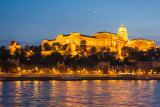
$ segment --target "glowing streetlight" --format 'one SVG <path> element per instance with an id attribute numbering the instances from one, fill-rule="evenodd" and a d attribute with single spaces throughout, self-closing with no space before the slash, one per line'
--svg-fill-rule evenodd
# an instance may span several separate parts
<path id="1" fill-rule="evenodd" d="M 19 66 L 18 69 L 19 70 L 21 70 Z"/>

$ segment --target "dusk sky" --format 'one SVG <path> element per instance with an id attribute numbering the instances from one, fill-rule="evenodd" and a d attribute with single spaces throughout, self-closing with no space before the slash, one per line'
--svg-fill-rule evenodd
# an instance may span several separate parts
<path id="1" fill-rule="evenodd" d="M 8 47 L 9 41 L 13 40 L 19 42 L 23 46 L 28 44 L 31 45 L 40 45 L 44 39 L 55 39 L 58 34 L 69 34 L 73 32 L 78 32 L 87 35 L 92 36 L 94 33 L 104 31 L 113 33 L 117 33 L 118 29 L 122 23 L 127 28 L 128 34 L 128 38 L 131 39 L 140 38 L 152 40 L 156 42 L 160 42 L 160 0 L 0 0 L 0 45 L 4 45 Z"/>

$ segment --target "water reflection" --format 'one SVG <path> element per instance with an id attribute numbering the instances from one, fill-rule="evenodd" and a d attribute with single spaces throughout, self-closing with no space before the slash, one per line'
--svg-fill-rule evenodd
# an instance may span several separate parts
<path id="1" fill-rule="evenodd" d="M 15 97 L 14 102 L 17 104 L 22 103 L 20 99 L 21 99 L 22 91 L 21 87 L 22 89 L 23 87 L 21 85 L 22 82 L 20 81 L 16 81 L 15 84 Z"/>
<path id="2" fill-rule="evenodd" d="M 0 96 L 3 96 L 2 95 L 2 89 L 3 85 L 1 80 L 0 83 Z M 2 98 L 0 97 L 0 101 L 2 101 Z"/>
<path id="3" fill-rule="evenodd" d="M 140 80 L 136 81 L 136 80 L 131 81 L 121 80 L 115 81 L 117 80 L 96 80 L 94 81 L 16 81 L 4 82 L 0 82 L 0 104 L 3 106 L 11 106 L 9 105 L 18 106 L 51 106 L 125 106 L 134 106 L 132 107 L 139 106 L 156 106 L 160 105 L 159 98 L 160 100 L 160 81 L 144 81 Z"/>

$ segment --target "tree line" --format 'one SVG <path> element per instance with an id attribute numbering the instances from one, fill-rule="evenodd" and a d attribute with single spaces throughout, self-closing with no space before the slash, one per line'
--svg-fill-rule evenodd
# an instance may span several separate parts
<path id="1" fill-rule="evenodd" d="M 37 46 L 31 46 L 27 45 L 19 50 L 16 50 L 14 54 L 15 55 L 10 55 L 9 51 L 5 46 L 1 46 L 0 49 L 0 63 L 1 71 L 10 72 L 8 71 L 13 71 L 13 69 L 16 69 L 16 66 L 8 61 L 8 58 L 13 59 L 19 59 L 20 64 L 27 65 L 35 67 L 36 66 L 43 65 L 47 65 L 56 66 L 57 62 L 63 62 L 70 67 L 74 68 L 72 69 L 76 69 L 79 67 L 91 66 L 95 66 L 99 62 L 105 62 L 110 61 L 111 66 L 113 65 L 117 66 L 122 65 L 134 65 L 134 62 L 131 62 L 131 60 L 140 61 L 147 61 L 152 59 L 156 59 L 159 60 L 160 56 L 160 48 L 152 48 L 147 51 L 139 51 L 136 47 L 135 49 L 131 47 L 124 47 L 121 49 L 122 53 L 122 57 L 125 59 L 123 61 L 117 58 L 118 53 L 114 52 L 110 52 L 110 48 L 108 47 L 102 47 L 100 51 L 97 51 L 96 47 L 92 47 L 89 51 L 90 55 L 86 56 L 85 53 L 87 53 L 86 41 L 81 41 L 81 44 L 77 51 L 79 51 L 78 55 L 72 56 L 70 52 L 66 52 L 70 49 L 66 50 L 67 46 L 59 47 L 60 48 L 66 51 L 64 55 L 55 50 L 51 55 L 46 56 L 42 56 L 41 53 L 42 50 L 41 45 Z M 45 44 L 45 46 L 44 46 L 46 50 L 50 50 L 50 48 L 53 48 Z M 29 53 L 29 56 L 26 55 Z"/>

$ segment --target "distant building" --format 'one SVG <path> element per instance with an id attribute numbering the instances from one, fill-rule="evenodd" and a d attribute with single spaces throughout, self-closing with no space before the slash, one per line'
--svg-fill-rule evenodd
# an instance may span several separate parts
<path id="1" fill-rule="evenodd" d="M 156 60 L 158 61 L 154 60 L 152 61 L 142 61 L 136 62 L 136 67 L 140 70 L 150 71 L 152 69 L 160 67 L 160 60 Z"/>
<path id="2" fill-rule="evenodd" d="M 99 62 L 98 64 L 98 68 L 102 70 L 104 72 L 102 73 L 106 73 L 105 74 L 109 72 L 110 68 L 110 62 Z"/>
<path id="3" fill-rule="evenodd" d="M 21 46 L 18 42 L 16 45 L 16 41 L 10 41 L 9 50 L 11 55 L 13 55 L 16 50 L 21 48 Z"/>
<path id="4" fill-rule="evenodd" d="M 66 63 L 62 62 L 63 63 L 57 62 L 57 67 L 56 65 L 57 69 L 64 68 L 65 68 L 65 64 Z"/>
<path id="5" fill-rule="evenodd" d="M 66 49 L 70 51 L 72 55 L 75 55 L 79 53 L 77 51 L 81 44 L 81 41 L 86 41 L 86 48 L 88 52 L 92 47 L 95 47 L 96 49 L 96 51 L 100 51 L 103 47 L 111 49 L 110 50 L 110 52 L 114 52 L 118 53 L 118 57 L 121 58 L 121 48 L 125 46 L 136 48 L 141 51 L 147 51 L 149 48 L 154 47 L 155 47 L 155 45 L 154 41 L 147 40 L 143 39 L 140 39 L 128 40 L 128 34 L 126 29 L 122 24 L 121 26 L 118 30 L 118 32 L 117 34 L 106 32 L 100 32 L 93 34 L 93 36 L 82 35 L 82 34 L 75 32 L 67 35 L 61 34 L 58 35 L 55 40 L 44 40 L 42 43 L 42 49 L 41 54 L 44 55 L 49 55 L 56 50 L 63 54 L 64 53 L 66 53 L 60 49 L 56 48 L 59 47 L 66 45 L 67 47 Z M 48 44 L 51 48 L 48 50 L 45 49 L 45 45 L 43 44 Z M 59 45 L 56 45 L 57 44 Z"/>
<path id="6" fill-rule="evenodd" d="M 19 58 L 17 59 L 9 59 L 8 57 L 8 61 L 11 63 L 15 64 L 17 68 L 18 66 L 19 68 Z"/>
<path id="7" fill-rule="evenodd" d="M 154 41 L 153 41 L 148 40 L 140 38 L 138 39 L 134 39 L 130 41 L 131 43 L 131 45 L 130 46 L 134 48 L 136 48 L 140 51 L 147 51 L 149 48 L 154 47 L 155 47 L 155 45 Z"/>

